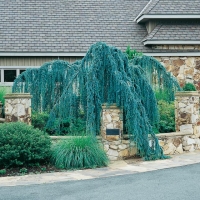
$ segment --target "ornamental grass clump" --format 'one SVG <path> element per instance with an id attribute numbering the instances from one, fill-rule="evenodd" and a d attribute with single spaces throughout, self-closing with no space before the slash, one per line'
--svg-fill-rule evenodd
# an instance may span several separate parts
<path id="1" fill-rule="evenodd" d="M 104 151 L 99 145 L 97 141 L 94 137 L 82 136 L 78 137 L 74 136 L 66 140 L 62 141 L 58 143 L 53 147 L 52 156 L 52 162 L 57 168 L 66 169 L 74 169 L 93 168 L 107 166 L 108 162 L 108 159 Z"/>
<path id="2" fill-rule="evenodd" d="M 14 123 L 5 123 L 0 125 L 0 167 L 7 167 L 5 168 L 20 166 L 24 166 L 36 163 L 42 163 L 48 160 L 50 155 L 50 151 L 51 143 L 50 137 L 44 132 L 40 131 L 39 129 L 35 129 L 31 126 L 28 125 L 24 123 L 16 122 L 12 122 Z"/>

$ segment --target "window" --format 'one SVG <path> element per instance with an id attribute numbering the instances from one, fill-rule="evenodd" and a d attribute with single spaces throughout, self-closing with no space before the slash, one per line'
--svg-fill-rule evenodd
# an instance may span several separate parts
<path id="1" fill-rule="evenodd" d="M 14 81 L 17 76 L 27 70 L 25 69 L 27 68 L 40 68 L 37 66 L 0 66 L 0 86 L 12 86 Z"/>
<path id="2" fill-rule="evenodd" d="M 17 75 L 17 70 L 4 70 L 4 82 L 14 82 L 15 79 Z"/>
<path id="3" fill-rule="evenodd" d="M 20 74 L 24 72 L 25 71 L 27 70 L 20 70 Z"/>

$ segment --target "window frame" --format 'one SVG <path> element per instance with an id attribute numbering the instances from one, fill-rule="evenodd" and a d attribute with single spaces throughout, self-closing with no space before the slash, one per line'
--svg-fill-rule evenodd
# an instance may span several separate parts
<path id="1" fill-rule="evenodd" d="M 13 84 L 13 82 L 4 82 L 4 70 L 16 70 L 16 76 L 17 78 L 20 73 L 20 70 L 23 70 L 29 68 L 38 68 L 41 66 L 0 66 L 1 77 L 0 82 L 0 86 L 12 86 Z"/>

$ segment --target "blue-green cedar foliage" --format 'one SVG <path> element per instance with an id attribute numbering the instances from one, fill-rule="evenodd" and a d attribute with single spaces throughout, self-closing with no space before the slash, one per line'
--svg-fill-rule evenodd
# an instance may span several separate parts
<path id="1" fill-rule="evenodd" d="M 29 92 L 33 95 L 32 104 L 33 109 L 39 111 L 50 111 L 50 117 L 46 127 L 55 129 L 59 131 L 60 126 L 58 122 L 62 123 L 65 118 L 78 118 L 80 114 L 84 115 L 84 119 L 86 124 L 86 130 L 87 134 L 99 134 L 100 130 L 101 106 L 104 103 L 110 104 L 115 103 L 124 109 L 124 122 L 126 131 L 129 133 L 131 139 L 135 141 L 140 155 L 147 160 L 158 159 L 163 159 L 165 157 L 152 128 L 158 125 L 159 118 L 156 99 L 151 86 L 154 84 L 156 88 L 167 91 L 173 100 L 174 94 L 174 90 L 179 89 L 178 83 L 165 69 L 161 64 L 152 57 L 142 56 L 135 57 L 129 61 L 127 55 L 122 52 L 118 49 L 114 47 L 106 45 L 105 43 L 100 42 L 91 46 L 86 55 L 83 59 L 72 64 L 59 60 L 44 64 L 40 69 L 28 69 L 15 80 L 13 88 L 13 92 Z"/>

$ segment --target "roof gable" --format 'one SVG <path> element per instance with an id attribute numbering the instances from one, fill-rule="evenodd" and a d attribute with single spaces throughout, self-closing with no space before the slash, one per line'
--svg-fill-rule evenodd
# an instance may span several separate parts
<path id="1" fill-rule="evenodd" d="M 137 20 L 143 16 L 150 17 L 151 19 L 155 17 L 157 19 L 168 18 L 163 16 L 168 16 L 169 19 L 172 14 L 174 18 L 178 18 L 178 17 L 187 19 L 188 17 L 186 16 L 190 15 L 194 17 L 193 18 L 200 18 L 200 11 L 199 13 L 200 7 L 200 0 L 192 0 L 194 1 L 188 0 L 150 0 L 150 2 L 148 4 L 136 18 L 136 20 L 139 22 L 143 20 Z M 156 17 L 156 15 L 158 16 L 160 17 Z"/>
<path id="2" fill-rule="evenodd" d="M 143 14 L 177 14 L 175 15 L 182 14 L 191 14 L 189 15 L 199 14 L 200 8 L 200 0 L 162 0 L 152 0 L 152 1 L 147 8 L 148 9 L 145 9 Z"/>
<path id="3" fill-rule="evenodd" d="M 182 23 L 178 22 L 180 23 L 166 23 L 158 24 L 155 28 L 143 41 L 145 45 L 162 44 L 200 44 L 200 34 L 199 36 L 200 30 L 200 23 Z"/>

